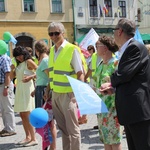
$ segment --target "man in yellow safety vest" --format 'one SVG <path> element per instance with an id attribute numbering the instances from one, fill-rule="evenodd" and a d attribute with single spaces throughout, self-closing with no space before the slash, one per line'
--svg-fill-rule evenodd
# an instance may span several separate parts
<path id="1" fill-rule="evenodd" d="M 54 115 L 59 128 L 62 132 L 62 134 L 63 150 L 80 150 L 81 137 L 80 132 L 78 121 L 77 112 L 77 104 L 71 87 L 67 78 L 64 74 L 68 75 L 79 80 L 84 81 L 84 72 L 82 62 L 81 55 L 78 48 L 74 45 L 65 40 L 64 35 L 64 33 L 65 29 L 63 24 L 59 22 L 53 22 L 49 24 L 48 29 L 48 33 L 50 37 L 50 38 L 54 44 L 55 45 L 51 47 L 49 57 L 49 73 L 50 83 L 49 90 L 47 87 L 47 95 L 50 88 L 52 91 L 52 106 Z"/>

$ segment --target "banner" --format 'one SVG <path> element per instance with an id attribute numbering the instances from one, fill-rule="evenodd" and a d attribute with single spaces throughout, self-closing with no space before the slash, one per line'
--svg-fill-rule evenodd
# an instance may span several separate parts
<path id="1" fill-rule="evenodd" d="M 95 44 L 98 40 L 99 36 L 93 28 L 92 27 L 80 43 L 79 46 L 82 50 L 87 50 L 87 48 L 89 45 L 93 45 L 95 48 Z"/>
<path id="2" fill-rule="evenodd" d="M 86 114 L 90 114 L 107 113 L 108 111 L 108 110 L 105 104 L 102 100 L 94 91 L 89 85 L 85 83 L 71 77 L 66 75 L 66 76 L 68 79 L 73 90 L 76 100 L 77 101 L 80 112 L 81 115 Z"/>

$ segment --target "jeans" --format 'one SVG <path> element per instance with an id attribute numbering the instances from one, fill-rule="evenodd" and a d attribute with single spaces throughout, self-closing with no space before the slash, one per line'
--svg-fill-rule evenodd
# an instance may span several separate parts
<path id="1" fill-rule="evenodd" d="M 36 86 L 35 91 L 35 108 L 42 107 L 45 101 L 44 101 L 43 97 L 45 88 L 47 87 L 45 86 Z"/>

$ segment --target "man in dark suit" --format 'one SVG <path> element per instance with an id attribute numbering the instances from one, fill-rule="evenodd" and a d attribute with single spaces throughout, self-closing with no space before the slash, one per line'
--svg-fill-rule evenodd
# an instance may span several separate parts
<path id="1" fill-rule="evenodd" d="M 129 150 L 150 150 L 150 62 L 147 50 L 144 45 L 133 39 L 135 32 L 135 27 L 136 29 L 135 23 L 127 19 L 120 19 L 114 30 L 114 37 L 117 44 L 120 48 L 119 53 L 120 61 L 119 59 L 118 70 L 111 75 L 110 79 L 111 83 L 106 83 L 102 85 L 100 90 L 102 94 L 112 94 L 114 89 L 116 96 L 116 106 L 118 118 L 121 125 L 124 125 L 127 139 L 128 146 Z"/>

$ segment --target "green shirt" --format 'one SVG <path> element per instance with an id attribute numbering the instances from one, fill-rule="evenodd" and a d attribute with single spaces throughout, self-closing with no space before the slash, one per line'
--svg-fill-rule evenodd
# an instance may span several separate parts
<path id="1" fill-rule="evenodd" d="M 47 69 L 48 69 L 48 57 L 44 57 L 46 58 L 43 58 L 38 67 L 36 70 L 36 79 L 37 77 L 36 82 L 36 86 L 47 86 L 49 79 L 45 72 L 43 71 Z"/>

